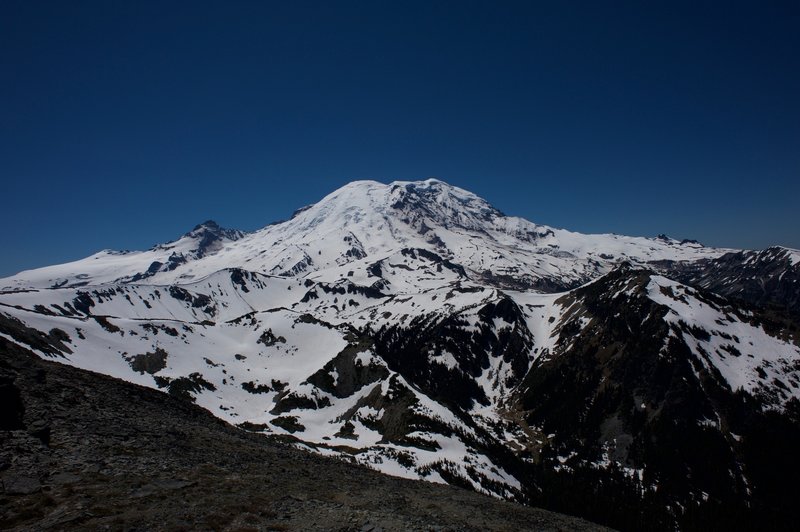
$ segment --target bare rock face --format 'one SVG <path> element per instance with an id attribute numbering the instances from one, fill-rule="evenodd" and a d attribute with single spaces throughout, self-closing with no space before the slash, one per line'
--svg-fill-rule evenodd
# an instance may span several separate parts
<path id="1" fill-rule="evenodd" d="M 41 360 L 29 352 L 0 337 L 0 395 L 3 405 L 0 433 L 0 528 L 7 530 L 77 529 L 94 530 L 214 529 L 219 530 L 465 530 L 601 530 L 599 526 L 574 518 L 505 502 L 457 488 L 384 476 L 364 467 L 311 454 L 287 443 L 234 428 L 184 400 L 105 376 Z"/>
<path id="2" fill-rule="evenodd" d="M 797 253 L 782 247 L 771 247 L 764 250 L 731 252 L 714 259 L 706 259 L 693 263 L 678 263 L 666 264 L 665 271 L 678 280 L 710 290 L 722 295 L 760 307 L 767 307 L 800 316 L 800 262 L 795 257 Z"/>

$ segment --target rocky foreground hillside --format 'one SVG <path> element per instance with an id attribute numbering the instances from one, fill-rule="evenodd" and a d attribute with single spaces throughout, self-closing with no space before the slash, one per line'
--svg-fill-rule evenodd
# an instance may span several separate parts
<path id="1" fill-rule="evenodd" d="M 0 337 L 0 480 L 0 527 L 4 530 L 80 529 L 171 530 L 325 530 L 357 531 L 400 530 L 599 530 L 603 528 L 575 518 L 505 502 L 459 488 L 385 476 L 364 467 L 302 451 L 289 444 L 234 428 L 185 400 L 102 375 L 43 360 Z"/>

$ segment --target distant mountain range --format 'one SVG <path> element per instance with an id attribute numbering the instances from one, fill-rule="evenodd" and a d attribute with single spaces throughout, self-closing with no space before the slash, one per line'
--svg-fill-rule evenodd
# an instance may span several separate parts
<path id="1" fill-rule="evenodd" d="M 800 284 L 800 251 L 777 247 L 748 251 L 707 248 L 694 241 L 574 233 L 507 216 L 472 193 L 436 180 L 418 182 L 353 182 L 281 222 L 249 234 L 205 222 L 175 241 L 140 252 L 103 251 L 79 261 L 28 271 L 0 280 L 0 335 L 45 357 L 154 388 L 194 401 L 219 417 L 246 430 L 295 438 L 298 445 L 323 454 L 343 455 L 392 475 L 458 485 L 503 498 L 569 513 L 625 530 L 792 525 L 792 475 L 800 472 Z"/>

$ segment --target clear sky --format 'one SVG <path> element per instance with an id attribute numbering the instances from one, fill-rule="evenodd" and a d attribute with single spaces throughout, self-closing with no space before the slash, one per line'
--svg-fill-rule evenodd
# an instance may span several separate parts
<path id="1" fill-rule="evenodd" d="M 672 1 L 385 2 L 79 1 L 4 0 L 0 5 L 0 223 L 0 275 L 82 257 L 104 248 L 140 249 L 175 238 L 210 217 L 225 226 L 253 230 L 281 218 L 353 179 L 414 180 L 433 176 L 476 193 L 506 212 L 540 223 L 581 231 L 698 239 L 708 245 L 755 248 L 778 244 L 800 249 L 800 2 Z"/>

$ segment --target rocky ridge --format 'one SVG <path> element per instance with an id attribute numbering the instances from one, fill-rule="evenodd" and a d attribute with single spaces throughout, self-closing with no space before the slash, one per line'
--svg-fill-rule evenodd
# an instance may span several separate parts
<path id="1" fill-rule="evenodd" d="M 391 531 L 410 530 L 464 531 L 493 530 L 602 530 L 599 526 L 575 518 L 504 502 L 458 488 L 411 481 L 382 475 L 364 467 L 300 450 L 289 444 L 232 427 L 187 401 L 105 376 L 46 361 L 0 337 L 0 394 L 4 406 L 0 423 L 0 483 L 0 528 L 7 530 L 76 529 L 85 530 L 144 530 L 167 529 Z"/>

